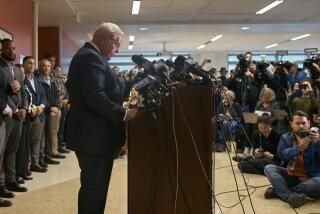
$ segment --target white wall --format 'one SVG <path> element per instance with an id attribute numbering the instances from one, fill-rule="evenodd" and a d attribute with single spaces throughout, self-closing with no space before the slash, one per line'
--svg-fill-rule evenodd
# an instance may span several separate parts
<path id="1" fill-rule="evenodd" d="M 226 67 L 227 69 L 228 62 L 227 58 L 228 52 L 218 51 L 214 52 L 200 52 L 191 54 L 195 61 L 199 62 L 201 64 L 204 59 L 210 59 L 211 61 L 211 63 L 209 63 L 206 65 L 204 67 L 205 70 L 208 70 L 213 67 L 217 69 L 218 70 L 222 67 Z"/>

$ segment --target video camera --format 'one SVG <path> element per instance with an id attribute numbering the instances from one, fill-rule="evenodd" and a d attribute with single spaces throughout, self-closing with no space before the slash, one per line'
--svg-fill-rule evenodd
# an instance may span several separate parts
<path id="1" fill-rule="evenodd" d="M 288 61 L 282 62 L 284 61 L 280 61 L 278 62 L 271 62 L 271 63 L 275 68 L 275 69 L 274 73 L 277 74 L 283 74 L 289 71 L 292 65 L 293 64 Z"/>
<path id="2" fill-rule="evenodd" d="M 313 63 L 318 64 L 316 65 L 320 65 L 320 58 L 318 57 L 313 57 L 310 59 L 306 59 L 303 64 L 303 68 L 306 69 L 312 70 L 313 68 Z"/>
<path id="3" fill-rule="evenodd" d="M 238 66 L 237 76 L 241 78 L 241 76 L 242 78 L 249 67 L 250 67 L 252 62 L 251 59 L 250 59 L 245 55 L 247 54 L 240 54 L 236 56 L 239 61 Z"/>
<path id="4" fill-rule="evenodd" d="M 271 64 L 265 61 L 260 61 L 262 62 L 259 62 L 256 64 L 258 72 L 259 71 L 266 71 L 267 69 L 270 65 Z"/>

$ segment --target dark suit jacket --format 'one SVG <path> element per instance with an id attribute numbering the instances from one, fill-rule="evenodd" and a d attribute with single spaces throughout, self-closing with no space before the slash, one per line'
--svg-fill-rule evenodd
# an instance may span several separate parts
<path id="1" fill-rule="evenodd" d="M 40 80 L 46 96 L 47 102 L 47 104 L 44 113 L 46 114 L 50 114 L 51 110 L 51 107 L 56 107 L 60 108 L 60 98 L 59 100 L 60 93 L 59 89 L 57 85 L 53 79 L 50 79 L 50 85 L 44 80 L 42 76 L 40 76 Z"/>
<path id="2" fill-rule="evenodd" d="M 2 113 L 5 109 L 7 105 L 7 101 L 6 86 L 5 88 L 6 84 L 5 81 L 1 72 L 0 73 L 0 126 L 3 123 L 4 119 L 4 115 Z"/>
<path id="3" fill-rule="evenodd" d="M 29 91 L 32 97 L 32 104 L 38 106 L 42 104 L 46 106 L 44 107 L 48 106 L 46 95 L 41 81 L 38 77 L 34 76 L 33 79 L 34 80 L 35 92 L 28 78 L 26 77 L 24 82 L 26 87 Z M 39 115 L 40 120 L 43 121 L 44 119 L 44 114 L 42 113 L 43 114 Z"/>
<path id="4" fill-rule="evenodd" d="M 23 76 L 19 68 L 13 65 L 14 77 L 12 75 L 11 70 L 7 63 L 4 59 L 0 57 L 0 72 L 2 72 L 4 78 L 6 83 L 6 87 L 8 99 L 8 103 L 9 105 L 12 109 L 13 113 L 18 109 L 23 109 L 21 108 L 27 109 L 28 103 L 27 93 L 25 89 L 24 83 Z M 17 80 L 20 82 L 21 88 L 19 92 L 15 94 L 12 90 L 11 85 L 10 85 L 13 80 Z"/>
<path id="5" fill-rule="evenodd" d="M 70 65 L 67 86 L 69 93 L 71 106 L 68 121 L 67 144 L 67 148 L 81 153 L 104 156 L 107 155 L 113 155 L 118 148 L 123 145 L 125 138 L 125 133 L 123 119 L 126 111 L 121 107 L 122 100 L 121 93 L 121 89 L 118 83 L 115 75 L 108 64 L 94 47 L 90 43 L 86 43 L 75 55 L 72 60 Z"/>

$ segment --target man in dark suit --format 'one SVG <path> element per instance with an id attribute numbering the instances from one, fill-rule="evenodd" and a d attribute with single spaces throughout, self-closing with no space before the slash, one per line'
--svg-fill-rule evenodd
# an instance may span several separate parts
<path id="1" fill-rule="evenodd" d="M 117 25 L 110 23 L 104 23 L 98 27 L 93 36 L 92 41 L 85 44 L 75 55 L 72 60 L 70 65 L 67 86 L 70 96 L 70 102 L 71 106 L 68 121 L 67 148 L 75 151 L 81 170 L 81 187 L 79 191 L 78 202 L 78 214 L 100 213 L 104 212 L 107 194 L 113 163 L 115 153 L 124 144 L 125 136 L 124 121 L 132 118 L 138 113 L 134 110 L 126 110 L 121 106 L 122 100 L 121 89 L 107 61 L 118 51 L 123 33 Z"/>
<path id="2" fill-rule="evenodd" d="M 23 81 L 23 75 L 19 68 L 13 64 L 16 58 L 15 51 L 15 47 L 13 41 L 9 39 L 5 39 L 1 41 L 2 47 L 2 51 L 0 59 L 0 71 L 5 79 L 8 99 L 8 104 L 11 108 L 13 112 L 13 118 L 6 118 L 6 144 L 3 167 L 0 167 L 0 171 L 5 170 L 5 180 L 6 188 L 11 191 L 22 192 L 26 192 L 27 188 L 20 186 L 16 179 L 16 163 L 15 165 L 16 158 L 16 154 L 18 147 L 22 129 L 22 123 L 26 115 L 26 110 L 28 106 L 28 102 L 25 87 Z M 4 178 L 0 175 L 0 186 L 4 186 Z"/>
<path id="3" fill-rule="evenodd" d="M 9 107 L 7 98 L 6 89 L 6 85 L 5 80 L 3 77 L 2 73 L 0 71 L 0 166 L 3 165 L 3 160 L 5 148 L 5 138 L 6 134 L 5 127 L 5 117 L 11 118 L 12 116 L 12 109 Z M 14 197 L 14 193 L 9 192 L 5 190 L 7 189 L 3 188 L 0 191 L 0 197 L 2 197 L 9 198 Z M 7 207 L 12 205 L 12 203 L 11 202 L 6 200 L 0 199 L 0 207 Z"/>
<path id="4" fill-rule="evenodd" d="M 44 112 L 45 109 L 48 104 L 47 103 L 46 95 L 39 77 L 34 76 L 35 68 L 35 59 L 30 56 L 26 56 L 23 60 L 23 65 L 25 72 L 26 77 L 25 78 L 25 84 L 26 88 L 30 95 L 31 102 L 29 106 L 28 112 L 28 116 L 27 116 L 30 121 L 28 130 L 29 136 L 28 143 L 30 148 L 31 156 L 31 161 L 30 170 L 37 172 L 47 172 L 46 166 L 47 167 L 46 163 L 42 160 L 40 160 L 40 148 L 41 134 L 44 127 L 44 123 L 45 119 Z"/>
<path id="5" fill-rule="evenodd" d="M 41 147 L 41 153 L 45 155 L 43 159 L 42 154 L 40 160 L 44 160 L 45 163 L 50 164 L 58 164 L 61 162 L 51 159 L 54 158 L 65 158 L 65 156 L 56 153 L 58 148 L 58 142 L 57 135 L 59 127 L 60 115 L 60 104 L 61 106 L 60 97 L 60 92 L 58 86 L 51 76 L 51 63 L 46 59 L 42 59 L 39 64 L 40 78 L 47 100 L 47 105 L 44 111 L 45 116 L 45 120 L 44 133 L 41 138 L 45 140 L 44 154 L 42 149 Z"/>

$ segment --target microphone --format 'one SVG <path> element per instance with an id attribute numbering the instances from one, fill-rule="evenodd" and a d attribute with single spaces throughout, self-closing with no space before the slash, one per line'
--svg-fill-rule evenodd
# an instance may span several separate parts
<path id="1" fill-rule="evenodd" d="M 185 67 L 184 66 L 186 59 L 184 56 L 181 55 L 177 56 L 177 57 L 174 62 L 175 65 L 178 70 L 181 70 Z"/>
<path id="2" fill-rule="evenodd" d="M 177 66 L 170 60 L 166 60 L 165 62 L 165 66 L 166 65 L 171 68 L 175 68 Z"/>
<path id="3" fill-rule="evenodd" d="M 145 60 L 142 55 L 133 55 L 132 57 L 132 61 L 140 67 L 142 67 L 142 65 L 146 62 L 146 58 Z"/>

